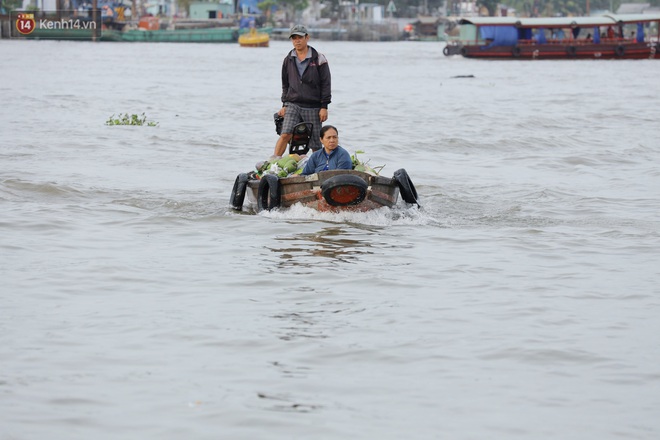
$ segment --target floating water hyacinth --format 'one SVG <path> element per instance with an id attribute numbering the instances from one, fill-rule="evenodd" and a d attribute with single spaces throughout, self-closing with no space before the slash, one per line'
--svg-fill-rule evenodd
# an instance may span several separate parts
<path id="1" fill-rule="evenodd" d="M 105 123 L 105 125 L 113 126 L 116 125 L 125 125 L 140 126 L 144 125 L 153 127 L 158 126 L 158 122 L 148 121 L 144 112 L 140 115 L 134 114 L 129 115 L 128 113 L 122 114 L 121 113 L 115 118 L 114 113 Z"/>

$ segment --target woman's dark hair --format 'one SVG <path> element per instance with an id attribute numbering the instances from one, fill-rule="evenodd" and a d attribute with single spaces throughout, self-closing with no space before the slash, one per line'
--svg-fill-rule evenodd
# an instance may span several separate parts
<path id="1" fill-rule="evenodd" d="M 326 125 L 322 127 L 320 131 L 320 138 L 323 138 L 326 132 L 330 129 L 334 129 L 337 133 L 338 136 L 338 132 L 337 128 L 331 125 Z"/>

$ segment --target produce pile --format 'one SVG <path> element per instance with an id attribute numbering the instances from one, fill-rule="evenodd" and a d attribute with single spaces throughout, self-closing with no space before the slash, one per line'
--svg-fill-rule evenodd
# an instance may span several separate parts
<path id="1" fill-rule="evenodd" d="M 296 154 L 289 154 L 280 158 L 274 157 L 262 162 L 258 162 L 255 166 L 254 174 L 256 178 L 260 178 L 264 175 L 269 174 L 273 174 L 281 178 L 301 174 L 309 157 Z M 372 175 L 378 175 L 385 165 L 372 168 L 368 164 L 369 161 L 363 162 L 356 156 L 365 152 L 358 149 L 351 157 L 354 170 L 365 172 Z"/>
<path id="2" fill-rule="evenodd" d="M 308 159 L 306 156 L 300 156 L 297 154 L 290 154 L 278 159 L 275 157 L 265 161 L 257 163 L 255 167 L 257 176 L 260 177 L 267 174 L 273 174 L 279 177 L 286 177 L 290 175 L 297 175 L 301 174 Z"/>

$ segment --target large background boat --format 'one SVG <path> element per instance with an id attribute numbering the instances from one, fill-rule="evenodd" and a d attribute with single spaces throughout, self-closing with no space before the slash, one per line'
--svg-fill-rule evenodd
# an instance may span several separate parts
<path id="1" fill-rule="evenodd" d="M 457 40 L 449 42 L 443 51 L 446 56 L 459 54 L 468 58 L 536 59 L 660 59 L 660 14 L 637 14 L 619 15 L 609 14 L 597 17 L 561 17 L 539 18 L 495 17 L 483 17 L 465 18 L 460 20 L 460 35 Z"/>

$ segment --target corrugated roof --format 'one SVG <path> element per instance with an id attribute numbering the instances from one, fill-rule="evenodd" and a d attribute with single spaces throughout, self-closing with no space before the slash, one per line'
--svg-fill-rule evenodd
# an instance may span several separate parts
<path id="1" fill-rule="evenodd" d="M 616 13 L 621 14 L 628 14 L 643 13 L 646 9 L 650 7 L 650 3 L 621 3 L 619 7 L 616 11 Z"/>
<path id="2" fill-rule="evenodd" d="M 459 24 L 472 24 L 481 26 L 486 25 L 515 25 L 520 19 L 516 17 L 472 17 L 459 20 Z"/>
<path id="3" fill-rule="evenodd" d="M 605 15 L 601 17 L 551 17 L 525 18 L 520 20 L 522 27 L 561 27 L 559 26 L 572 27 L 576 26 L 578 27 L 608 25 L 613 24 L 613 20 Z"/>
<path id="4" fill-rule="evenodd" d="M 553 27 L 571 27 L 604 26 L 616 24 L 618 22 L 637 22 L 660 21 L 660 14 L 608 14 L 603 16 L 583 17 L 540 17 L 528 18 L 506 17 L 478 17 L 464 18 L 459 21 L 459 24 L 471 24 L 479 26 L 515 26 L 524 28 Z"/>
<path id="5" fill-rule="evenodd" d="M 437 24 L 442 20 L 440 17 L 426 16 L 417 16 L 417 21 L 422 24 Z"/>
<path id="6" fill-rule="evenodd" d="M 659 21 L 660 19 L 660 14 L 656 13 L 644 13 L 640 14 L 607 14 L 606 16 L 610 17 L 617 22 L 622 21 L 626 22 L 630 21 L 634 22 L 638 22 Z"/>

